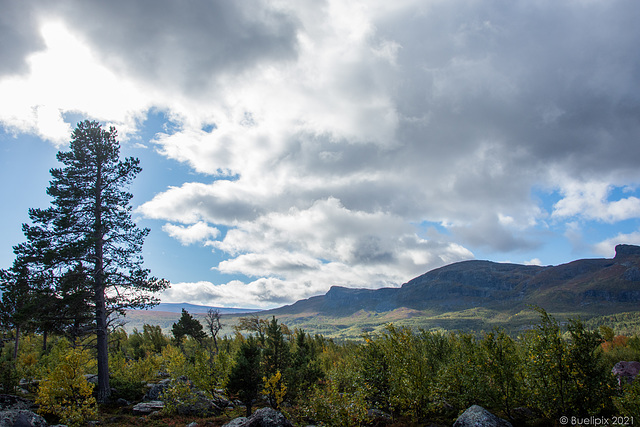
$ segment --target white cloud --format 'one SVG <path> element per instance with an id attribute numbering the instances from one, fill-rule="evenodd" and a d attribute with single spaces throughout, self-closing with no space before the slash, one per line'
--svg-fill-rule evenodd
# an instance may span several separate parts
<path id="1" fill-rule="evenodd" d="M 53 21 L 43 24 L 41 28 L 42 35 L 46 48 L 32 54 L 27 58 L 28 74 L 11 76 L 0 81 L 0 99 L 11 100 L 10 103 L 0 101 L 0 123 L 15 132 L 24 132 L 33 133 L 58 145 L 67 143 L 71 132 L 71 126 L 63 120 L 62 114 L 81 112 L 97 119 L 118 123 L 121 137 L 126 135 L 127 129 L 135 130 L 135 121 L 148 107 L 146 96 L 141 92 L 145 89 L 127 79 L 122 79 L 107 67 L 91 52 L 89 47 L 71 33 L 63 23 Z M 123 99 L 127 100 L 124 107 Z"/>
<path id="2" fill-rule="evenodd" d="M 216 306 L 251 308 L 271 308 L 275 304 L 283 305 L 308 296 L 311 284 L 305 284 L 299 286 L 274 278 L 262 278 L 248 283 L 233 281 L 223 284 L 214 284 L 210 282 L 182 283 L 173 283 L 170 289 L 163 292 L 161 296 L 162 301 L 183 302 Z"/>
<path id="3" fill-rule="evenodd" d="M 554 205 L 552 217 L 556 218 L 579 217 L 586 219 L 602 221 L 611 223 L 621 221 L 640 216 L 640 199 L 633 196 L 616 200 L 608 200 L 614 185 L 609 182 L 596 181 L 578 182 L 566 180 L 561 186 L 563 198 Z"/>
<path id="4" fill-rule="evenodd" d="M 167 223 L 162 228 L 166 233 L 180 241 L 184 245 L 188 245 L 199 242 L 205 242 L 216 238 L 220 235 L 220 231 L 216 227 L 211 227 L 202 221 L 201 221 L 189 226 L 181 226 Z"/>

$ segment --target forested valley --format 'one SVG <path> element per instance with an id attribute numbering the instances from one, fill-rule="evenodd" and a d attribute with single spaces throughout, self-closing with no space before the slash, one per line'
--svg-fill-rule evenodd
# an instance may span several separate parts
<path id="1" fill-rule="evenodd" d="M 283 413 L 295 425 L 357 426 L 362 425 L 451 425 L 464 410 L 476 404 L 516 425 L 553 425 L 560 417 L 625 416 L 637 421 L 640 407 L 640 382 L 618 382 L 611 369 L 619 361 L 640 359 L 640 337 L 617 336 L 609 326 L 590 331 L 575 318 L 564 325 L 539 308 L 539 322 L 515 338 L 498 329 L 478 334 L 437 332 L 387 326 L 384 333 L 363 336 L 361 340 L 339 342 L 289 328 L 274 318 L 262 319 L 255 315 L 243 318 L 233 336 L 219 337 L 220 315 L 211 311 L 204 327 L 185 310 L 168 337 L 157 326 L 147 325 L 129 335 L 120 327 L 109 334 L 109 369 L 112 391 L 109 401 L 97 405 L 93 382 L 96 373 L 95 334 L 81 337 L 65 334 L 53 334 L 44 341 L 42 332 L 23 335 L 14 356 L 12 342 L 16 331 L 5 331 L 1 365 L 3 393 L 19 393 L 33 399 L 47 420 L 72 425 L 86 425 L 87 421 L 98 420 L 105 425 L 186 425 L 193 421 L 201 425 L 221 425 L 260 407 L 271 407 Z M 134 414 L 134 408 L 147 394 L 147 400 L 163 402 L 151 415 Z"/>

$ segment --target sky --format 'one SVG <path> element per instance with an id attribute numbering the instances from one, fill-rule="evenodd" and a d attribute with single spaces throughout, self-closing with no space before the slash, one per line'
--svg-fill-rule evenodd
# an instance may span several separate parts
<path id="1" fill-rule="evenodd" d="M 265 0 L 261 1 L 93 0 L 0 0 L 0 250 L 0 269 L 9 267 L 13 259 L 12 246 L 24 241 L 20 225 L 28 221 L 28 208 L 48 206 L 51 200 L 45 193 L 58 150 L 65 151 L 76 122 L 87 119 L 117 127 L 122 155 L 139 157 L 143 170 L 131 187 L 135 222 L 152 230 L 144 245 L 145 264 L 155 276 L 171 280 L 172 288 L 161 295 L 162 302 L 182 302 L 223 307 L 272 308 L 324 293 L 333 285 L 364 288 L 396 287 L 434 268 L 468 259 L 556 266 L 578 258 L 612 258 L 617 243 L 640 244 L 640 25 L 640 2 L 629 0 L 594 1 L 428 0 Z"/>

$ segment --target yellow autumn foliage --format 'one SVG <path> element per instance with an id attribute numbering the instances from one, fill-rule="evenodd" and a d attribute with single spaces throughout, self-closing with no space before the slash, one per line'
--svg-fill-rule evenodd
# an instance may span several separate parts
<path id="1" fill-rule="evenodd" d="M 92 395 L 94 385 L 88 382 L 84 376 L 86 368 L 90 360 L 89 351 L 76 348 L 69 348 L 66 352 L 62 353 L 59 361 L 48 373 L 40 385 L 35 403 L 40 405 L 39 412 L 54 414 L 60 418 L 61 423 L 71 426 L 83 425 L 86 421 L 97 416 L 98 410 L 96 400 Z"/>
<path id="2" fill-rule="evenodd" d="M 279 409 L 283 401 L 286 394 L 287 387 L 282 380 L 282 376 L 279 370 L 275 374 L 268 378 L 265 376 L 263 379 L 264 387 L 262 391 L 262 394 L 268 397 L 272 407 L 275 409 Z"/>

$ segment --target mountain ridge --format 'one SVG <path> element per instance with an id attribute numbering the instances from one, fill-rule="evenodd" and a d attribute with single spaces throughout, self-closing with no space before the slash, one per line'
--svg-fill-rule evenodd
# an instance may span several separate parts
<path id="1" fill-rule="evenodd" d="M 427 310 L 435 314 L 483 307 L 489 309 L 515 312 L 533 304 L 558 311 L 568 311 L 600 304 L 597 311 L 609 314 L 624 308 L 635 310 L 640 299 L 640 245 L 616 245 L 616 256 L 612 259 L 582 259 L 555 266 L 541 266 L 501 263 L 483 260 L 469 260 L 451 264 L 429 271 L 407 282 L 398 288 L 362 289 L 332 286 L 325 295 L 316 296 L 279 308 L 263 311 L 260 315 L 299 315 L 307 312 L 333 317 L 349 316 L 363 310 L 378 313 L 383 313 L 404 308 L 412 310 Z"/>

